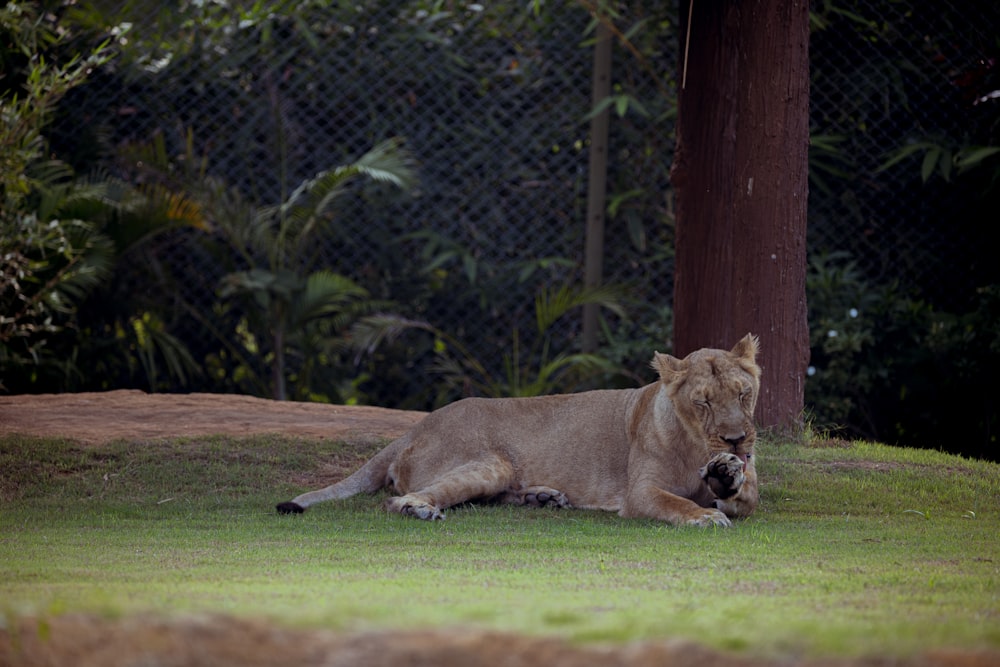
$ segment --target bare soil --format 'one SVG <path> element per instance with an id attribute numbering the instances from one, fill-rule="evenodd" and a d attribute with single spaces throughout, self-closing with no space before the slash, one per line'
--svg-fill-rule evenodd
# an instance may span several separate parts
<path id="1" fill-rule="evenodd" d="M 0 434 L 17 433 L 45 437 L 63 437 L 89 444 L 98 444 L 120 439 L 140 440 L 213 435 L 248 436 L 262 434 L 277 434 L 323 439 L 362 441 L 398 437 L 425 416 L 423 412 L 394 410 L 368 406 L 344 406 L 313 403 L 281 402 L 247 396 L 197 393 L 189 394 L 148 394 L 138 390 L 118 390 L 108 392 L 94 393 L 0 396 Z"/>
<path id="2" fill-rule="evenodd" d="M 321 630 L 294 630 L 257 621 L 227 617 L 205 617 L 178 619 L 138 616 L 116 619 L 68 615 L 42 619 L 22 619 L 15 628 L 0 628 L 0 665 L 7 667 L 253 667 L 480 667 L 769 667 L 774 666 L 825 667 L 996 667 L 998 654 L 957 651 L 938 651 L 903 659 L 872 657 L 854 660 L 839 659 L 757 658 L 725 653 L 687 642 L 669 641 L 635 643 L 623 646 L 578 646 L 561 639 L 520 636 L 494 632 L 450 630 L 360 633 L 347 635 Z"/>
<path id="3" fill-rule="evenodd" d="M 580 646 L 555 638 L 538 638 L 463 629 L 342 634 L 325 631 L 286 628 L 256 620 L 228 617 L 166 618 L 146 615 L 115 618 L 68 614 L 49 617 L 0 620 L 0 667 L 123 667 L 268 666 L 273 665 L 365 667 L 499 665 L 506 667 L 588 667 L 593 665 L 705 667 L 761 667 L 774 664 L 825 667 L 889 665 L 915 667 L 992 667 L 1000 664 L 1000 651 L 980 652 L 944 650 L 902 659 L 882 658 L 809 660 L 790 657 L 779 661 L 723 653 L 708 647 L 679 642 L 645 642 L 622 646 Z M 280 402 L 244 396 L 207 394 L 161 395 L 126 390 L 96 393 L 0 397 L 0 435 L 17 433 L 45 437 L 62 437 L 94 445 L 120 439 L 153 439 L 213 435 L 245 436 L 267 434 L 362 442 L 398 437 L 419 421 L 425 413 L 376 408 Z"/>

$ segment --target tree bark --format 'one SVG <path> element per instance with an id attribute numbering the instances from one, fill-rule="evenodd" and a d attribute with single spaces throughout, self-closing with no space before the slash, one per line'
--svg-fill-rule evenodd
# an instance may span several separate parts
<path id="1" fill-rule="evenodd" d="M 761 426 L 800 427 L 809 344 L 805 295 L 807 200 L 808 188 L 808 0 L 727 0 L 691 3 L 681 1 L 682 40 L 680 74 L 683 81 L 678 103 L 677 142 L 671 174 L 676 200 L 676 266 L 674 298 L 674 353 L 682 355 L 701 347 L 729 348 L 748 331 L 761 337 L 762 388 L 756 415 Z"/>

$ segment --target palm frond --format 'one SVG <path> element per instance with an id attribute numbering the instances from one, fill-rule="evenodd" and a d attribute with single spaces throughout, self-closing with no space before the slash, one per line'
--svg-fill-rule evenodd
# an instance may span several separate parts
<path id="1" fill-rule="evenodd" d="M 351 329 L 351 335 L 352 345 L 359 355 L 373 353 L 381 344 L 390 343 L 407 331 L 414 329 L 426 331 L 436 335 L 440 332 L 432 325 L 425 321 L 415 320 L 392 314 L 379 314 L 361 318 Z"/>
<path id="2" fill-rule="evenodd" d="M 541 365 L 534 380 L 523 387 L 519 396 L 535 396 L 550 393 L 553 387 L 560 383 L 560 378 L 568 373 L 578 373 L 582 375 L 600 371 L 610 372 L 615 370 L 615 365 L 603 358 L 593 354 L 578 353 L 578 354 L 561 355 Z"/>
<path id="3" fill-rule="evenodd" d="M 33 213 L 40 219 L 47 220 L 59 218 L 68 198 L 72 195 L 76 187 L 73 170 L 67 165 L 57 160 L 45 160 L 32 163 L 27 168 L 26 173 L 35 201 Z"/>
<path id="4" fill-rule="evenodd" d="M 441 377 L 444 385 L 463 397 L 472 395 L 494 398 L 508 395 L 503 386 L 496 383 L 488 376 L 483 376 L 479 367 L 467 358 L 457 358 L 439 353 L 433 362 L 428 365 L 427 370 L 432 373 Z"/>
<path id="5" fill-rule="evenodd" d="M 131 334 L 151 392 L 155 391 L 158 385 L 159 369 L 158 359 L 162 359 L 165 370 L 168 376 L 175 379 L 182 385 L 186 385 L 189 376 L 197 376 L 203 372 L 184 343 L 167 331 L 161 319 L 152 313 L 145 312 L 130 319 Z"/>
<path id="6" fill-rule="evenodd" d="M 244 271 L 236 271 L 223 276 L 220 282 L 219 293 L 220 297 L 225 298 L 243 294 L 248 294 L 254 297 L 260 304 L 269 304 L 276 300 L 283 302 L 290 302 L 296 293 L 304 290 L 304 283 L 297 275 L 289 271 L 283 271 L 273 272 L 266 269 L 251 269 Z"/>
<path id="7" fill-rule="evenodd" d="M 375 181 L 391 184 L 405 191 L 413 187 L 416 175 L 414 158 L 410 152 L 404 147 L 401 139 L 395 138 L 383 142 L 377 145 L 357 161 L 354 166 L 358 171 Z"/>
<path id="8" fill-rule="evenodd" d="M 184 193 L 176 192 L 160 184 L 153 183 L 139 186 L 138 190 L 144 199 L 144 214 L 157 213 L 162 222 L 163 227 L 188 226 L 206 230 L 207 226 L 206 216 L 201 203 Z"/>
<path id="9" fill-rule="evenodd" d="M 322 270 L 310 274 L 305 281 L 305 287 L 289 304 L 289 329 L 294 330 L 303 326 L 309 321 L 317 318 L 334 316 L 340 313 L 354 301 L 364 299 L 368 296 L 368 292 L 352 280 L 342 275 L 326 270 Z"/>
<path id="10" fill-rule="evenodd" d="M 346 192 L 346 185 L 359 176 L 365 176 L 377 182 L 390 184 L 405 190 L 411 188 L 415 179 L 412 157 L 397 138 L 379 144 L 352 164 L 337 167 L 317 173 L 313 178 L 304 180 L 275 211 L 280 223 L 282 242 L 292 246 L 304 242 L 319 225 L 321 219 L 329 213 L 338 199 Z"/>
<path id="11" fill-rule="evenodd" d="M 251 264 L 258 258 L 262 256 L 266 257 L 270 249 L 275 247 L 274 208 L 256 208 L 235 188 L 228 187 L 222 182 L 213 180 L 207 183 L 202 195 L 204 206 L 210 226 L 219 232 L 229 245 L 241 255 L 244 261 Z"/>
<path id="12" fill-rule="evenodd" d="M 72 167 L 61 161 L 57 160 L 38 160 L 27 165 L 26 172 L 26 176 L 35 184 L 44 188 L 72 181 L 74 173 Z"/>
<path id="13" fill-rule="evenodd" d="M 114 244 L 109 238 L 99 233 L 89 224 L 83 221 L 73 220 L 59 223 L 64 231 L 67 250 L 67 262 L 55 275 L 48 279 L 47 286 L 48 291 L 42 296 L 49 307 L 60 312 L 72 312 L 75 301 L 79 301 L 111 274 L 115 256 Z"/>
<path id="14" fill-rule="evenodd" d="M 563 285 L 557 288 L 542 289 L 536 296 L 535 302 L 536 322 L 539 334 L 543 334 L 559 319 L 571 310 L 587 304 L 596 304 L 613 312 L 620 317 L 625 317 L 625 312 L 621 302 L 624 296 L 622 287 L 617 285 L 605 285 L 593 288 L 579 287 L 574 287 L 570 285 Z"/>

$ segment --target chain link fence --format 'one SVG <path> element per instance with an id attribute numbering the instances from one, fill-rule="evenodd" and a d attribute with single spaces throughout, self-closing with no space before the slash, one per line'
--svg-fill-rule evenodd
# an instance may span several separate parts
<path id="1" fill-rule="evenodd" d="M 86 109 L 92 123 L 81 129 L 75 115 L 65 127 L 64 145 L 98 144 L 119 147 L 160 137 L 169 156 L 183 155 L 190 140 L 210 173 L 265 205 L 279 203 L 289 190 L 324 169 L 353 160 L 387 137 L 401 137 L 418 162 L 419 185 L 406 195 L 365 187 L 339 211 L 313 263 L 352 277 L 379 299 L 391 299 L 393 311 L 430 323 L 464 342 L 471 355 L 498 369 L 514 335 L 532 333 L 536 293 L 543 287 L 581 282 L 586 194 L 593 26 L 591 14 L 577 2 L 531 7 L 512 4 L 381 2 L 306 5 L 290 15 L 213 3 L 182 3 L 170 11 L 149 1 L 102 8 L 115 21 L 123 56 L 72 95 L 69 106 Z M 649 28 L 641 38 L 661 43 L 640 59 L 620 48 L 615 57 L 617 109 L 611 140 L 606 281 L 627 286 L 645 307 L 629 325 L 653 328 L 661 348 L 668 344 L 672 254 L 668 172 L 672 148 L 669 116 L 676 47 Z M 203 232 L 189 230 L 157 239 L 156 257 L 165 275 L 184 276 L 164 289 L 181 307 L 168 327 L 196 351 L 207 352 L 218 342 L 197 313 L 211 313 L 221 277 L 231 267 L 203 249 Z M 619 14 L 619 23 L 670 26 L 675 10 L 639 7 Z M 561 348 L 571 349 L 579 335 L 578 319 L 566 316 L 552 330 Z M 141 168 L 118 159 L 113 166 L 121 176 L 134 180 Z M 422 394 L 410 385 L 380 399 L 391 402 Z M 417 368 L 432 355 L 426 345 L 409 348 Z"/>
<path id="2" fill-rule="evenodd" d="M 340 209 L 315 253 L 314 264 L 350 276 L 395 312 L 445 330 L 491 368 L 501 368 L 515 341 L 534 327 L 534 301 L 541 288 L 581 282 L 587 175 L 593 21 L 587 2 L 478 3 L 459 0 L 242 5 L 208 1 L 106 0 L 92 5 L 112 28 L 121 55 L 66 100 L 71 111 L 51 139 L 76 164 L 95 163 L 130 180 L 141 180 L 141 166 L 122 158 L 121 147 L 161 139 L 167 156 L 205 159 L 207 171 L 261 206 L 279 203 L 290 190 L 319 171 L 352 161 L 383 139 L 401 137 L 418 162 L 419 184 L 408 194 L 365 185 Z M 961 178 L 963 145 L 996 138 L 995 63 L 1000 22 L 994 2 L 976 3 L 975 9 L 865 0 L 812 7 L 810 255 L 852 266 L 865 286 L 885 285 L 947 307 L 972 300 L 975 287 L 996 282 L 995 262 L 981 239 L 983 178 Z M 607 355 L 640 368 L 651 346 L 669 349 L 673 232 L 669 177 L 677 50 L 677 8 L 671 2 L 616 5 L 607 221 L 604 280 L 627 287 L 629 318 L 609 317 L 604 333 Z M 230 380 L 235 357 L 216 354 L 219 280 L 233 262 L 205 249 L 205 231 L 188 229 L 161 236 L 138 262 L 130 287 L 175 305 L 165 325 L 201 359 L 214 355 L 216 368 L 186 389 L 247 390 Z M 367 398 L 385 404 L 420 408 L 449 397 L 428 395 L 421 372 L 378 379 L 369 371 Z M 435 342 L 414 337 L 400 349 L 369 361 L 419 371 L 433 355 Z M 553 346 L 572 351 L 578 343 L 579 321 L 567 316 L 553 328 Z"/>
<path id="3" fill-rule="evenodd" d="M 967 305 L 977 287 L 995 282 L 997 274 L 989 252 L 977 240 L 988 217 L 979 214 L 993 174 L 984 169 L 963 179 L 959 174 L 977 143 L 998 140 L 997 101 L 989 96 L 1000 83 L 996 68 L 1000 11 L 995 5 L 927 7 L 915 2 L 853 2 L 816 7 L 811 43 L 812 82 L 811 93 L 813 147 L 811 153 L 810 246 L 812 253 L 837 252 L 851 256 L 874 285 L 898 281 L 904 293 L 911 291 L 941 306 Z"/>

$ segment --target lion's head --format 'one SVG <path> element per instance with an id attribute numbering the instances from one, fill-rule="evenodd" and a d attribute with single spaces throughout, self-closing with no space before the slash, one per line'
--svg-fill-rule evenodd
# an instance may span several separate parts
<path id="1" fill-rule="evenodd" d="M 683 426 L 694 439 L 705 443 L 711 453 L 732 452 L 746 462 L 748 454 L 752 454 L 756 433 L 753 422 L 753 414 L 759 393 L 761 369 L 755 361 L 759 348 L 758 337 L 748 334 L 729 351 L 713 349 L 701 349 L 682 359 L 656 352 L 652 365 L 657 370 Z"/>

